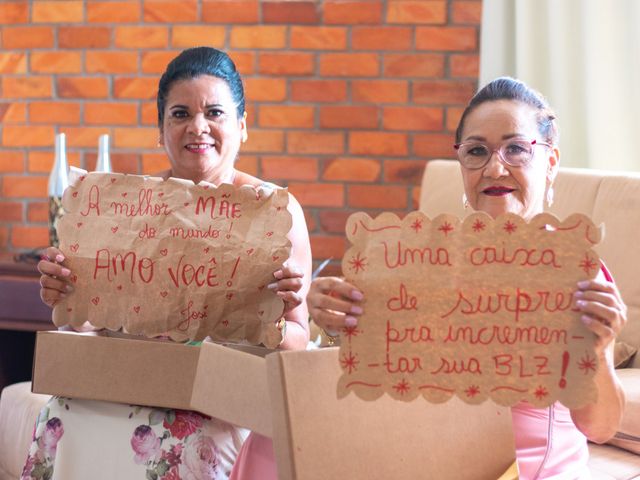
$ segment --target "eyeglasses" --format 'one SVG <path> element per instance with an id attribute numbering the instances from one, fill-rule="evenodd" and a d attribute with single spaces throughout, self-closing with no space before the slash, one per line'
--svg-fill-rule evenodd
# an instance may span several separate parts
<path id="1" fill-rule="evenodd" d="M 549 147 L 553 145 L 535 140 L 515 140 L 511 139 L 503 143 L 497 149 L 492 149 L 485 144 L 478 142 L 466 142 L 455 144 L 454 147 L 457 151 L 458 159 L 464 168 L 473 170 L 483 168 L 489 161 L 493 154 L 497 152 L 500 159 L 509 166 L 516 167 L 521 167 L 527 165 L 533 157 L 535 146 L 539 145 Z"/>

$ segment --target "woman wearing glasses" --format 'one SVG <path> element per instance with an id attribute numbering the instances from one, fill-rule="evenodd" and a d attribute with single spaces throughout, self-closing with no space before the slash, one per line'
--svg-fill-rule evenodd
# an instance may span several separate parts
<path id="1" fill-rule="evenodd" d="M 519 215 L 528 220 L 543 211 L 545 204 L 553 201 L 553 183 L 558 170 L 559 152 L 557 147 L 558 135 L 555 116 L 542 96 L 521 82 L 510 78 L 498 78 L 482 88 L 472 99 L 463 113 L 457 129 L 455 147 L 463 176 L 465 206 L 487 213 L 493 217 L 509 212 Z M 582 312 L 581 321 L 597 336 L 596 347 L 600 363 L 595 379 L 598 390 L 598 401 L 583 408 L 570 410 L 558 403 L 544 409 L 537 409 L 525 402 L 515 405 L 512 410 L 517 459 L 521 479 L 590 479 L 587 467 L 588 453 L 586 441 L 604 442 L 614 435 L 620 422 L 624 404 L 624 395 L 613 367 L 613 350 L 614 340 L 627 321 L 625 305 L 607 269 L 603 266 L 596 279 L 578 283 L 575 295 L 577 308 Z M 322 278 L 314 281 L 307 298 L 310 313 L 316 322 L 331 334 L 347 324 L 353 325 L 362 309 L 359 301 L 361 297 L 355 287 L 337 278 Z"/>

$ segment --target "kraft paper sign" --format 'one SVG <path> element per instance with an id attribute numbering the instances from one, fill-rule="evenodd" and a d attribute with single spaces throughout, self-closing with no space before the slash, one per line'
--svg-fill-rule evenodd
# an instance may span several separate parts
<path id="1" fill-rule="evenodd" d="M 88 320 L 93 326 L 149 336 L 167 335 L 176 340 L 200 340 L 210 335 L 214 340 L 243 341 L 275 347 L 282 336 L 274 324 L 283 313 L 284 303 L 266 286 L 275 281 L 273 274 L 289 256 L 291 245 L 286 236 L 293 222 L 287 209 L 288 195 L 286 190 L 255 189 L 249 186 L 237 187 L 224 184 L 217 188 L 205 182 L 195 185 L 191 181 L 117 174 L 91 173 L 83 176 L 64 192 L 63 205 L 66 212 L 59 224 L 60 248 L 67 258 L 76 290 L 54 307 L 53 320 L 57 326 L 70 324 L 77 327 Z"/>
<path id="2" fill-rule="evenodd" d="M 508 213 L 494 220 L 484 213 L 474 213 L 462 221 L 451 215 L 441 215 L 432 220 L 419 212 L 412 212 L 402 220 L 388 212 L 373 219 L 359 211 L 349 217 L 346 228 L 352 246 L 343 257 L 342 268 L 346 278 L 365 293 L 365 312 L 356 328 L 344 328 L 340 350 L 340 361 L 343 373 L 337 386 L 340 398 L 351 392 L 366 400 L 373 400 L 386 393 L 396 399 L 409 401 L 421 396 L 432 403 L 441 403 L 455 394 L 468 403 L 480 403 L 490 398 L 499 404 L 511 406 L 523 399 L 540 408 L 558 400 L 568 407 L 575 408 L 597 400 L 597 392 L 593 379 L 597 364 L 594 348 L 595 337 L 581 322 L 573 297 L 578 281 L 595 277 L 599 269 L 599 257 L 592 249 L 602 239 L 602 231 L 583 215 L 573 215 L 562 222 L 550 214 L 539 214 L 528 223 L 518 216 Z"/>

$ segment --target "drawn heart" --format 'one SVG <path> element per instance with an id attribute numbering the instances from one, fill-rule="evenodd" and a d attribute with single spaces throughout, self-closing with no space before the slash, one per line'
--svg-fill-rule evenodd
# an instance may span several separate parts
<path id="1" fill-rule="evenodd" d="M 261 291 L 264 289 L 265 285 L 262 285 L 258 287 L 258 290 Z"/>
<path id="2" fill-rule="evenodd" d="M 95 305 L 97 306 L 98 305 L 100 301 L 100 297 L 95 297 L 91 299 L 91 302 Z"/>
<path id="3" fill-rule="evenodd" d="M 189 206 L 189 202 L 185 202 L 184 205 L 185 207 Z"/>
<path id="4" fill-rule="evenodd" d="M 228 193 L 224 193 L 226 194 L 222 194 L 222 198 L 228 198 L 232 195 Z"/>
<path id="5" fill-rule="evenodd" d="M 230 324 L 229 323 L 228 320 L 225 320 L 221 323 L 226 327 Z"/>
<path id="6" fill-rule="evenodd" d="M 207 247 L 202 250 L 206 253 L 209 253 L 210 248 L 208 247 Z"/>
<path id="7" fill-rule="evenodd" d="M 78 192 L 76 190 L 74 193 L 73 191 L 72 197 L 76 198 L 78 196 Z"/>
<path id="8" fill-rule="evenodd" d="M 259 311 L 258 310 L 258 315 L 261 316 L 265 313 L 264 312 L 263 310 Z"/>
<path id="9" fill-rule="evenodd" d="M 84 181 L 84 180 L 86 177 L 86 175 L 81 176 L 80 179 L 79 177 L 80 181 Z"/>
<path id="10" fill-rule="evenodd" d="M 203 188 L 206 190 L 209 189 L 209 185 L 205 185 Z"/>
<path id="11" fill-rule="evenodd" d="M 254 249 L 252 248 L 247 250 L 246 251 L 247 255 L 251 255 L 253 253 Z"/>
<path id="12" fill-rule="evenodd" d="M 116 233 L 117 232 L 119 227 L 117 226 L 115 227 L 111 227 L 111 231 L 114 233 Z"/>
<path id="13" fill-rule="evenodd" d="M 121 195 L 122 197 L 126 197 L 127 196 L 127 192 L 123 192 Z"/>
<path id="14" fill-rule="evenodd" d="M 165 298 L 168 294 L 168 292 L 167 291 L 163 291 L 161 292 L 160 293 L 161 297 Z"/>
<path id="15" fill-rule="evenodd" d="M 83 222 L 78 222 L 77 225 L 78 229 L 79 228 L 83 225 Z"/>
<path id="16" fill-rule="evenodd" d="M 117 178 L 112 178 L 110 179 L 111 183 L 115 183 L 116 179 Z"/>
<path id="17" fill-rule="evenodd" d="M 266 235 L 267 237 L 271 237 L 273 234 L 273 232 L 271 231 L 267 232 Z"/>
<path id="18" fill-rule="evenodd" d="M 279 259 L 279 256 L 272 256 L 273 261 L 275 261 Z"/>
<path id="19" fill-rule="evenodd" d="M 74 283 L 78 282 L 77 281 L 77 275 L 74 275 L 70 277 L 70 280 Z"/>
<path id="20" fill-rule="evenodd" d="M 164 194 L 164 192 L 159 192 L 158 195 L 160 197 L 162 197 Z"/>
<path id="21" fill-rule="evenodd" d="M 134 310 L 136 314 L 138 314 L 140 310 L 140 306 L 134 306 L 133 309 Z"/>
<path id="22" fill-rule="evenodd" d="M 77 252 L 79 248 L 79 244 L 77 242 L 76 244 L 70 245 L 70 250 L 75 253 Z"/>
<path id="23" fill-rule="evenodd" d="M 71 308 L 67 308 L 67 312 L 70 312 L 74 309 Z"/>
<path id="24" fill-rule="evenodd" d="M 233 293 L 228 293 L 226 296 L 226 297 L 229 301 L 233 296 Z"/>
<path id="25" fill-rule="evenodd" d="M 160 252 L 162 256 L 166 256 L 168 252 L 169 251 L 165 248 L 166 249 L 162 249 Z"/>
<path id="26" fill-rule="evenodd" d="M 206 310 L 208 307 L 208 305 L 206 305 L 202 308 Z"/>
<path id="27" fill-rule="evenodd" d="M 115 288 L 117 288 L 117 290 L 122 290 L 123 286 L 121 285 L 119 285 Z"/>

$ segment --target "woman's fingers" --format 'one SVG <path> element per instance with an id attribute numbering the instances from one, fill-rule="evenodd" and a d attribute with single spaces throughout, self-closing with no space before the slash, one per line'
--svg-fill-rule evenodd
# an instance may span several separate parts
<path id="1" fill-rule="evenodd" d="M 303 283 L 304 272 L 294 264 L 293 263 L 283 265 L 283 268 L 273 273 L 276 281 L 268 285 L 268 288 L 277 291 L 292 291 L 297 292 L 302 288 L 304 281 Z"/>
<path id="2" fill-rule="evenodd" d="M 315 323 L 325 330 L 338 331 L 345 327 L 355 327 L 358 321 L 356 317 L 342 313 L 316 308 L 310 308 L 310 313 Z"/>
<path id="3" fill-rule="evenodd" d="M 52 307 L 66 296 L 66 294 L 60 292 L 59 290 L 46 288 L 40 288 L 40 294 L 41 300 L 48 306 Z"/>
<path id="4" fill-rule="evenodd" d="M 42 275 L 39 282 L 42 288 L 59 291 L 61 293 L 69 293 L 73 291 L 73 286 L 70 284 L 64 281 L 54 277 L 46 275 Z"/>
<path id="5" fill-rule="evenodd" d="M 296 308 L 301 304 L 303 300 L 301 296 L 295 292 L 291 291 L 277 291 L 276 295 L 283 299 L 285 306 L 283 313 L 286 313 Z"/>

